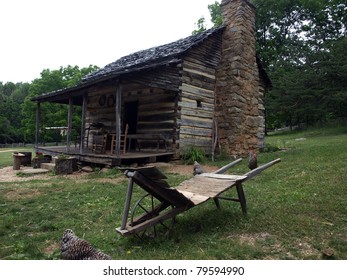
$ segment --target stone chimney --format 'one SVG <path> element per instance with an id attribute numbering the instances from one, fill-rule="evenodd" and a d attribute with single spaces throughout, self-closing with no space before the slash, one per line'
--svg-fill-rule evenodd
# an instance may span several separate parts
<path id="1" fill-rule="evenodd" d="M 221 61 L 216 72 L 216 110 L 215 115 L 218 125 L 218 131 L 221 149 L 225 150 L 231 155 L 247 155 L 250 149 L 258 150 L 259 142 L 258 135 L 264 123 L 264 118 L 259 109 L 262 105 L 262 98 L 263 94 L 260 88 L 260 78 L 256 60 L 255 21 L 255 8 L 252 3 L 246 0 L 222 0 L 221 5 L 223 20 L 225 27 L 223 34 L 222 51 Z"/>

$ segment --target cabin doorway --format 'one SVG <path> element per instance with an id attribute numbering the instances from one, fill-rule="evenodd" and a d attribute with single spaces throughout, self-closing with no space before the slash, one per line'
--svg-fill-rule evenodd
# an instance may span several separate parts
<path id="1" fill-rule="evenodd" d="M 138 101 L 134 101 L 132 102 L 125 102 L 124 107 L 123 127 L 125 127 L 125 126 L 127 123 L 129 127 L 128 132 L 130 134 L 136 134 L 137 130 L 137 126 L 138 110 Z"/>

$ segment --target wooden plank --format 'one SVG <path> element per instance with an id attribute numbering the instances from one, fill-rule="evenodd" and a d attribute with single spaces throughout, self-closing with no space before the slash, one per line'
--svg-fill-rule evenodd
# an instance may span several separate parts
<path id="1" fill-rule="evenodd" d="M 145 166 L 143 167 L 133 167 L 135 168 L 127 167 L 120 167 L 116 169 L 123 171 L 124 171 L 125 175 L 128 176 L 132 176 L 132 174 L 127 172 L 134 172 L 136 171 L 140 173 L 144 176 L 149 178 L 153 180 L 158 180 L 167 179 L 167 176 L 160 171 L 159 169 L 154 166 Z"/>
<path id="2" fill-rule="evenodd" d="M 252 178 L 259 174 L 266 169 L 274 165 L 275 164 L 279 163 L 282 160 L 279 158 L 277 159 L 260 166 L 257 168 L 246 173 L 245 175 L 247 180 Z"/>
<path id="3" fill-rule="evenodd" d="M 210 197 L 203 195 L 197 194 L 192 192 L 181 190 L 177 190 L 181 193 L 196 205 L 200 204 L 210 199 Z"/>
<path id="4" fill-rule="evenodd" d="M 133 226 L 127 225 L 125 229 L 123 230 L 120 228 L 116 228 L 117 232 L 125 236 L 127 236 L 138 233 L 155 225 L 166 220 L 174 217 L 180 213 L 187 211 L 190 208 L 180 207 L 179 208 L 175 208 L 168 211 L 164 213 L 161 213 L 157 216 L 144 222 L 132 227 Z"/>
<path id="5" fill-rule="evenodd" d="M 247 176 L 241 175 L 233 175 L 225 174 L 207 173 L 203 173 L 201 174 L 196 176 L 200 176 L 202 177 L 218 179 L 223 180 L 233 180 L 237 181 L 239 180 L 243 180 L 247 178 Z"/>
<path id="6" fill-rule="evenodd" d="M 196 176 L 192 178 L 181 183 L 176 189 L 181 192 L 189 192 L 201 197 L 207 197 L 212 198 L 216 197 L 227 190 L 232 187 L 236 184 L 236 179 L 222 179 L 224 180 L 219 179 L 200 176 Z"/>

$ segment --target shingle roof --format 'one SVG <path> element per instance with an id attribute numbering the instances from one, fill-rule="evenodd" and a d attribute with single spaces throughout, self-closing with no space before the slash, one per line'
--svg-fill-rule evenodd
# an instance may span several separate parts
<path id="1" fill-rule="evenodd" d="M 83 78 L 82 82 L 87 82 L 112 75 L 127 73 L 173 62 L 177 61 L 178 56 L 217 32 L 222 30 L 225 27 L 223 27 L 209 29 L 201 33 L 184 38 L 171 43 L 155 47 L 137 52 L 123 57 L 105 66 L 105 67 L 87 75 Z"/>

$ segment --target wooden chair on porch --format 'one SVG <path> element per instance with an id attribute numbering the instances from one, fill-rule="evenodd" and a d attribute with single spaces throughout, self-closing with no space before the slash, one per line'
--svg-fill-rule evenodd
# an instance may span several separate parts
<path id="1" fill-rule="evenodd" d="M 94 135 L 93 138 L 93 144 L 92 149 L 93 153 L 105 153 L 106 151 L 106 146 L 107 134 L 102 134 L 104 135 Z"/>
<path id="2" fill-rule="evenodd" d="M 124 134 L 121 134 L 120 137 L 120 152 L 124 154 L 126 153 L 127 137 L 128 132 L 129 128 L 129 126 L 130 125 L 126 124 Z M 114 137 L 111 144 L 112 146 L 111 150 L 114 151 L 116 150 L 116 145 L 117 141 L 116 137 Z"/>

